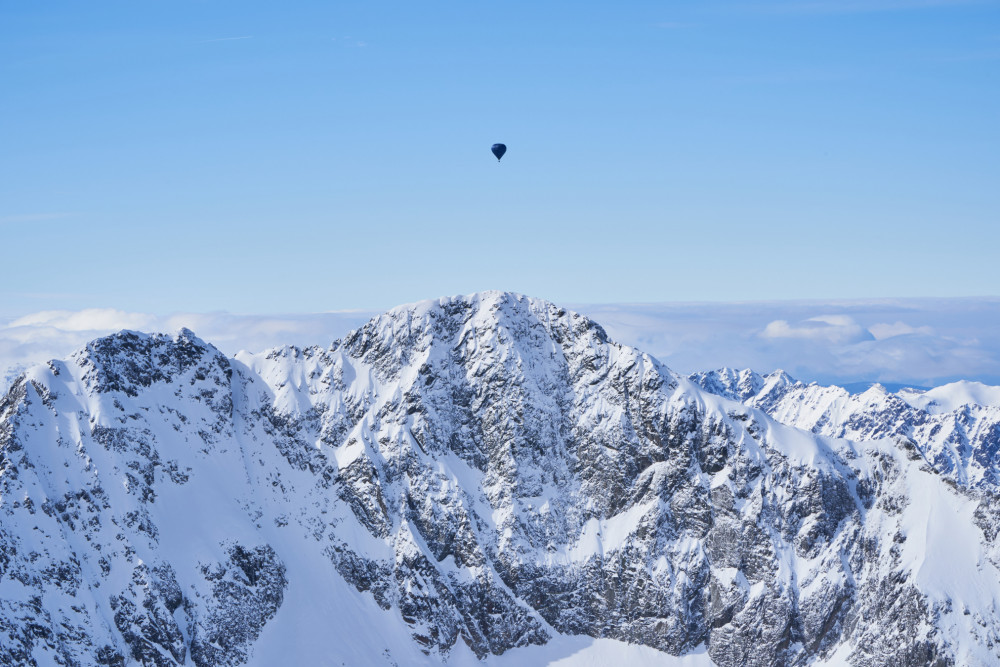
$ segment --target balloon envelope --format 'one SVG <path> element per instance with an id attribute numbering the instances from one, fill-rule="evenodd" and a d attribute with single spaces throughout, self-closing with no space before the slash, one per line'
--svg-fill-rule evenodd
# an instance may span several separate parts
<path id="1" fill-rule="evenodd" d="M 499 161 L 503 156 L 507 150 L 505 144 L 500 143 L 492 144 L 491 150 L 498 160 Z"/>

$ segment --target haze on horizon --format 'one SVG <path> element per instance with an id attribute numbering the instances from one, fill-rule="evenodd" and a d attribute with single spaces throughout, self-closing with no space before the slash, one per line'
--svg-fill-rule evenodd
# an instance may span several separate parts
<path id="1" fill-rule="evenodd" d="M 1000 385 L 1000 298 L 936 299 L 925 298 L 736 303 L 614 304 L 562 304 L 601 323 L 612 339 L 652 355 L 678 373 L 686 374 L 721 368 L 750 368 L 764 374 L 781 368 L 800 381 L 860 388 L 868 383 L 930 387 L 961 380 Z M 379 313 L 346 311 L 292 315 L 176 312 L 167 316 L 110 309 L 42 311 L 0 323 L 0 393 L 25 367 L 52 359 L 64 359 L 94 339 L 124 329 L 174 334 L 183 326 L 230 356 L 244 349 L 253 352 L 290 345 L 327 347 Z"/>

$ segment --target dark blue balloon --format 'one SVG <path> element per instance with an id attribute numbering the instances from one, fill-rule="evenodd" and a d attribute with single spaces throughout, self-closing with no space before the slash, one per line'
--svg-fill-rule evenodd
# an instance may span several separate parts
<path id="1" fill-rule="evenodd" d="M 498 161 L 502 158 L 506 151 L 507 150 L 505 144 L 500 143 L 492 144 L 491 151 L 496 157 Z"/>

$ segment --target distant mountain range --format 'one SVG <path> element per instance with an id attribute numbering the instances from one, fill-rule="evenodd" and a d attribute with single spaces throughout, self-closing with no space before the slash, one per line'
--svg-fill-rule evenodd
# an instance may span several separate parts
<path id="1" fill-rule="evenodd" d="M 0 401 L 0 665 L 546 664 L 551 661 L 691 665 L 992 665 L 1000 663 L 1000 389 L 962 382 L 930 390 L 870 388 L 863 392 L 798 383 L 786 374 L 725 369 L 683 377 L 636 348 L 616 343 L 595 321 L 547 302 L 502 291 L 404 305 L 379 316 L 328 346 L 226 355 L 185 328 L 175 335 L 122 332 L 92 341 L 69 358 L 27 368 Z"/>
<path id="2" fill-rule="evenodd" d="M 859 394 L 842 387 L 799 383 L 781 370 L 762 376 L 751 370 L 720 369 L 712 372 L 692 374 L 689 378 L 705 390 L 762 410 L 781 423 L 831 437 L 862 441 L 891 438 L 917 448 L 924 459 L 942 476 L 963 486 L 994 488 L 1000 483 L 1000 388 L 975 382 L 957 382 L 930 389 L 903 387 L 894 390 L 875 383 Z"/>

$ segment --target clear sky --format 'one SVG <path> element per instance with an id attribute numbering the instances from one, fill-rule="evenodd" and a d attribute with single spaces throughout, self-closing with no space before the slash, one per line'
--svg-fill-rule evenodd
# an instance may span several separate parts
<path id="1" fill-rule="evenodd" d="M 145 312 L 311 312 L 350 308 L 377 310 L 413 300 L 486 289 L 506 289 L 571 303 L 998 295 L 1000 287 L 1000 4 L 994 1 L 890 0 L 719 2 L 232 2 L 228 1 L 0 2 L 0 315 L 11 317 L 46 309 L 113 308 Z M 509 151 L 499 166 L 488 148 L 505 141 Z"/>

